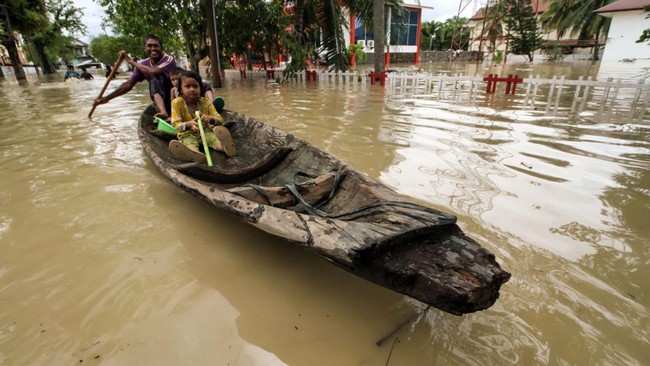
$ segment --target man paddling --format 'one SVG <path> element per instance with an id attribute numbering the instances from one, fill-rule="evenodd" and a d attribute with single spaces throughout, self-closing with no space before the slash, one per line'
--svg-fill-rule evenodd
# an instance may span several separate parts
<path id="1" fill-rule="evenodd" d="M 176 62 L 173 56 L 164 53 L 162 41 L 157 37 L 153 35 L 148 35 L 144 41 L 144 50 L 148 58 L 138 62 L 133 61 L 123 50 L 118 53 L 127 63 L 133 67 L 133 71 L 129 79 L 112 92 L 106 96 L 94 99 L 93 103 L 93 107 L 107 102 L 128 92 L 139 82 L 146 80 L 149 82 L 149 90 L 150 96 L 158 108 L 158 117 L 168 120 L 171 109 L 170 91 L 172 87 L 168 72 L 176 68 Z"/>

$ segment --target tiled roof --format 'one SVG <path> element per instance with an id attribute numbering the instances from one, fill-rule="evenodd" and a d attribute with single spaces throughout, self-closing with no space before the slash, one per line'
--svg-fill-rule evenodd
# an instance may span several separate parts
<path id="1" fill-rule="evenodd" d="M 531 0 L 532 5 L 534 10 L 537 14 L 540 14 L 547 10 L 550 6 L 551 2 L 551 0 Z M 472 16 L 469 20 L 481 20 L 486 17 L 485 16 L 485 8 L 481 8 L 476 14 Z"/>
<path id="2" fill-rule="evenodd" d="M 594 11 L 596 13 L 604 13 L 625 11 L 638 10 L 642 9 L 650 4 L 650 0 L 620 0 L 600 8 Z"/>

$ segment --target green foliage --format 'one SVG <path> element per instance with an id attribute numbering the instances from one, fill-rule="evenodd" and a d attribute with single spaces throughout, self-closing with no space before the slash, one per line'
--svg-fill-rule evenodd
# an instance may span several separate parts
<path id="1" fill-rule="evenodd" d="M 206 22 L 201 0 L 174 0 L 170 1 L 156 0 L 149 0 L 145 2 L 137 0 L 98 0 L 98 3 L 104 7 L 110 23 L 114 25 L 114 32 L 128 40 L 139 39 L 141 45 L 137 51 L 133 50 L 133 54 L 138 57 L 145 57 L 143 49 L 144 37 L 149 34 L 154 34 L 162 40 L 166 52 L 177 53 L 189 47 L 205 47 L 205 40 L 207 36 L 205 28 Z M 183 42 L 182 38 L 183 31 L 193 35 L 191 45 Z"/>
<path id="2" fill-rule="evenodd" d="M 496 50 L 492 60 L 493 62 L 498 64 L 499 63 L 503 62 L 504 56 L 504 51 L 502 50 Z"/>
<path id="3" fill-rule="evenodd" d="M 349 57 L 345 43 L 345 36 L 344 29 L 348 29 L 347 19 L 340 6 L 332 1 L 318 1 L 316 4 L 317 24 L 321 31 L 321 41 L 319 51 L 327 63 L 330 70 L 346 70 L 349 62 Z"/>
<path id="4" fill-rule="evenodd" d="M 559 37 L 563 37 L 569 31 L 571 36 L 580 40 L 596 39 L 597 40 L 606 38 L 611 20 L 611 18 L 601 16 L 593 12 L 599 8 L 612 3 L 612 0 L 595 0 L 579 1 L 551 0 L 549 7 L 542 15 L 540 19 L 546 29 L 555 29 Z M 598 45 L 593 55 L 595 61 L 598 59 Z"/>
<path id="5" fill-rule="evenodd" d="M 357 62 L 363 62 L 367 59 L 367 55 L 364 51 L 364 47 L 362 45 L 358 44 L 352 44 L 348 46 L 348 52 L 354 55 Z"/>
<path id="6" fill-rule="evenodd" d="M 142 41 L 139 39 L 121 36 L 117 37 L 105 35 L 101 35 L 91 40 L 90 45 L 90 52 L 98 61 L 112 66 L 117 58 L 117 54 L 120 50 L 124 50 L 132 54 L 140 54 L 143 48 Z"/>
<path id="7" fill-rule="evenodd" d="M 239 0 L 235 4 L 222 7 L 217 7 L 218 14 L 219 34 L 219 42 L 221 47 L 226 49 L 228 53 L 243 53 L 248 52 L 249 44 L 255 50 L 262 50 L 262 48 L 276 42 L 282 25 L 289 25 L 285 19 L 284 23 L 281 18 L 283 12 L 281 4 L 276 2 L 268 3 L 262 0 Z"/>
<path id="8" fill-rule="evenodd" d="M 27 37 L 31 36 L 33 33 L 45 28 L 48 26 L 48 20 L 46 14 L 45 4 L 39 0 L 3 0 L 1 4 L 0 10 L 3 17 L 2 30 L 0 40 L 7 50 L 13 64 L 16 77 L 19 81 L 26 78 L 18 54 L 18 49 L 13 37 L 12 32 L 18 32 Z"/>
<path id="9" fill-rule="evenodd" d="M 447 50 L 451 49 L 455 50 L 459 49 L 468 50 L 469 43 L 471 36 L 470 28 L 466 27 L 469 19 L 454 17 L 441 22 L 432 21 L 422 23 L 421 34 L 421 47 L 425 50 Z"/>
<path id="10" fill-rule="evenodd" d="M 533 52 L 541 46 L 544 41 L 537 27 L 537 22 L 533 8 L 530 0 L 505 0 L 505 5 L 508 10 L 505 18 L 508 35 L 510 49 L 513 54 L 526 55 L 530 61 L 533 61 Z"/>
<path id="11" fill-rule="evenodd" d="M 45 3 L 41 0 L 3 0 L 3 6 L 6 7 L 9 23 L 6 22 L 6 19 L 3 19 L 3 27 L 5 27 L 3 34 L 10 35 L 6 27 L 10 26 L 11 26 L 12 31 L 20 33 L 24 35 L 29 35 L 48 26 L 48 20 L 46 14 Z"/>
<path id="12" fill-rule="evenodd" d="M 143 2 L 136 0 L 98 0 L 101 5 L 105 6 L 110 21 L 114 26 L 114 32 L 119 36 L 119 40 L 132 44 L 132 39 L 139 39 L 141 43 L 144 36 L 148 34 L 155 34 L 163 40 L 165 50 L 177 56 L 186 54 L 196 62 L 208 55 L 208 31 L 204 0 L 154 0 Z M 228 56 L 234 52 L 239 54 L 266 49 L 270 50 L 282 32 L 280 27 L 288 25 L 283 13 L 282 2 L 278 1 L 267 2 L 263 0 L 240 0 L 232 1 L 214 0 L 220 59 L 223 66 L 227 65 Z M 138 56 L 142 55 L 143 48 L 141 44 L 134 52 Z"/>
<path id="13" fill-rule="evenodd" d="M 70 34 L 85 34 L 86 28 L 81 19 L 82 10 L 74 6 L 72 0 L 47 0 L 46 4 L 46 10 L 49 20 L 47 26 L 35 31 L 28 37 L 32 43 L 37 54 L 41 65 L 44 69 L 45 73 L 50 73 L 54 72 L 51 66 L 51 62 L 60 58 L 67 60 L 74 58 L 74 37 L 63 35 L 64 31 Z"/>
<path id="14" fill-rule="evenodd" d="M 295 13 L 288 16 L 288 21 L 296 26 L 292 33 L 286 32 L 281 28 L 281 39 L 282 47 L 288 49 L 293 61 L 288 66 L 287 72 L 296 72 L 305 68 L 305 61 L 309 56 L 320 57 L 327 63 L 330 70 L 346 70 L 349 63 L 349 53 L 345 45 L 345 31 L 349 26 L 344 8 L 363 24 L 366 29 L 373 29 L 373 0 L 295 0 Z M 403 21 L 402 0 L 385 0 L 383 4 L 385 8 L 391 8 L 395 17 L 393 21 L 398 24 Z M 388 12 L 384 12 L 386 17 Z"/>
<path id="15" fill-rule="evenodd" d="M 565 55 L 562 48 L 563 47 L 557 46 L 554 47 L 545 49 L 544 52 L 546 56 L 546 60 L 555 62 L 560 61 L 565 58 Z"/>

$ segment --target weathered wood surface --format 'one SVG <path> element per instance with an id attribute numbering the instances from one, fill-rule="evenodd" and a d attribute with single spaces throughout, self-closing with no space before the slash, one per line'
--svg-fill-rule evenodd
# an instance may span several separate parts
<path id="1" fill-rule="evenodd" d="M 254 202 L 284 208 L 297 205 L 296 198 L 286 186 L 282 187 L 259 187 L 243 186 L 229 189 L 228 192 L 236 194 Z M 312 205 L 328 197 L 334 187 L 336 173 L 328 173 L 307 182 L 297 185 L 297 191 L 301 194 L 305 201 Z"/>
<path id="2" fill-rule="evenodd" d="M 488 308 L 498 299 L 500 286 L 509 279 L 510 274 L 501 269 L 494 256 L 464 234 L 456 224 L 456 217 L 431 208 L 408 202 L 406 198 L 341 161 L 303 141 L 252 118 L 226 111 L 224 115 L 240 155 L 227 159 L 224 154 L 212 152 L 214 171 L 224 172 L 251 171 L 250 167 L 269 160 L 269 156 L 276 157 L 272 164 L 263 164 L 266 168 L 228 180 L 212 180 L 203 173 L 196 173 L 196 168 L 204 171 L 209 168 L 179 161 L 170 156 L 167 146 L 169 141 L 152 133 L 154 108 L 150 106 L 140 117 L 139 135 L 144 150 L 159 170 L 181 188 L 254 226 L 271 234 L 287 239 L 359 276 L 453 314 L 462 314 Z M 329 197 L 329 189 L 336 188 L 335 194 L 315 212 L 297 203 L 285 187 L 293 183 L 306 202 L 313 205 Z M 317 178 L 310 182 L 295 182 L 295 176 L 301 173 Z M 271 200 L 271 206 L 250 185 L 261 188 Z M 332 178 L 337 170 L 344 173 L 337 185 Z M 277 151 L 287 152 L 278 158 Z"/>

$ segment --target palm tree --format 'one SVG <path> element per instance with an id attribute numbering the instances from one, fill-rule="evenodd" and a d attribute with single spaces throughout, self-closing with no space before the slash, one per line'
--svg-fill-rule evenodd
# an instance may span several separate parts
<path id="1" fill-rule="evenodd" d="M 385 45 L 385 8 L 389 7 L 393 9 L 395 13 L 402 11 L 402 0 L 296 0 L 293 18 L 295 47 L 292 51 L 292 58 L 299 63 L 304 63 L 304 49 L 308 48 L 308 42 L 315 42 L 319 40 L 320 48 L 330 69 L 345 70 L 348 64 L 348 51 L 345 45 L 345 36 L 344 31 L 348 26 L 347 16 L 343 11 L 344 7 L 363 23 L 366 29 L 372 29 L 377 50 L 384 48 L 379 45 Z M 375 69 L 383 71 L 384 67 L 383 57 L 375 57 Z M 381 58 L 381 65 L 377 65 L 377 60 Z M 381 14 L 380 18 L 374 16 Z M 301 65 L 297 65 L 299 70 Z"/>
<path id="2" fill-rule="evenodd" d="M 552 0 L 548 10 L 540 17 L 544 25 L 549 28 L 556 29 L 559 37 L 561 37 L 568 32 L 579 39 L 594 39 L 595 41 L 593 60 L 599 60 L 598 56 L 600 45 L 599 39 L 607 35 L 611 19 L 609 18 L 600 16 L 594 13 L 595 10 L 613 2 L 615 0 L 573 0 L 569 1 L 565 0 Z"/>
<path id="3" fill-rule="evenodd" d="M 384 11 L 384 0 L 373 0 L 373 35 L 375 43 L 374 62 L 374 72 L 377 73 L 384 72 L 385 70 L 384 50 L 385 40 Z"/>

